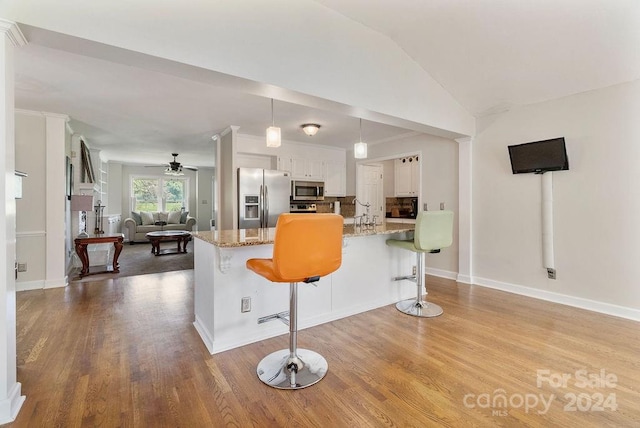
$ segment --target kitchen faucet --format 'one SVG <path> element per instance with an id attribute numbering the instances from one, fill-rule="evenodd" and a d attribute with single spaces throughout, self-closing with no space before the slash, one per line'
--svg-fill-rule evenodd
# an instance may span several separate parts
<path id="1" fill-rule="evenodd" d="M 376 223 L 377 215 L 370 216 L 370 203 L 368 202 L 364 204 L 356 198 L 353 198 L 352 204 L 356 205 L 356 201 L 360 205 L 366 208 L 366 213 L 362 215 L 354 217 L 354 220 L 359 218 L 360 227 L 364 226 L 367 228 L 371 227 L 372 229 Z"/>

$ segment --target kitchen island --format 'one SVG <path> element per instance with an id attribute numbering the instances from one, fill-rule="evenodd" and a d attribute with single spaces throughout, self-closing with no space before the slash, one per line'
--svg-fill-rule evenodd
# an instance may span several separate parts
<path id="1" fill-rule="evenodd" d="M 247 229 L 201 232 L 194 232 L 194 284 L 195 327 L 210 353 L 216 353 L 287 333 L 289 327 L 278 321 L 256 324 L 259 317 L 289 310 L 289 284 L 272 283 L 245 268 L 246 259 L 255 258 L 268 258 L 272 256 L 275 228 L 263 229 Z M 313 285 L 300 284 L 298 298 L 298 329 L 302 329 L 360 313 L 415 296 L 415 284 L 407 281 L 393 281 L 392 277 L 409 274 L 415 262 L 415 254 L 385 245 L 386 238 L 406 239 L 413 235 L 414 225 L 388 223 L 368 229 L 345 224 L 343 236 L 343 260 L 340 268 Z M 250 311 L 242 312 L 242 298 L 250 298 Z"/>

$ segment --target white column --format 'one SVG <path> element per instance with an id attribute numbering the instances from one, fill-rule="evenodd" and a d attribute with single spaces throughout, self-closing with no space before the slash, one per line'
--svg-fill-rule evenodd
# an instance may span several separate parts
<path id="1" fill-rule="evenodd" d="M 458 225 L 459 229 L 458 233 L 459 241 L 458 245 L 459 249 L 459 264 L 457 281 L 469 284 L 473 284 L 472 265 L 472 143 L 473 139 L 469 137 L 455 140 L 459 143 L 459 184 Z"/>
<path id="2" fill-rule="evenodd" d="M 65 186 L 65 137 L 66 125 L 69 116 L 50 113 L 43 113 L 45 117 L 46 153 L 46 198 L 45 202 L 46 224 L 46 247 L 45 288 L 62 287 L 67 285 L 65 249 L 66 230 L 65 213 L 65 201 L 66 197 Z"/>
<path id="3" fill-rule="evenodd" d="M 14 267 L 16 256 L 16 207 L 14 193 L 15 143 L 14 78 L 14 64 L 13 53 L 14 47 L 25 45 L 26 40 L 15 23 L 0 19 L 0 33 L 3 37 L 0 46 L 0 201 L 0 272 L 0 424 L 8 423 L 15 419 L 25 399 L 21 394 L 21 385 L 17 382 L 16 351 L 16 288 Z"/>

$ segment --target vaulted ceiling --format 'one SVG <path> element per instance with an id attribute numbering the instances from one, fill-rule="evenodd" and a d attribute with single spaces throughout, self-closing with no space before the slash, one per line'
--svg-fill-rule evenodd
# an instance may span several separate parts
<path id="1" fill-rule="evenodd" d="M 507 110 L 515 107 L 640 79 L 640 2 L 636 0 L 454 0 L 316 0 L 319 4 L 349 19 L 355 25 L 363 25 L 385 36 L 398 46 L 469 112 L 476 117 Z M 75 131 L 85 135 L 93 146 L 105 149 L 111 159 L 129 162 L 166 162 L 172 150 L 179 152 L 184 163 L 206 166 L 208 162 L 204 155 L 210 146 L 211 136 L 230 125 L 239 125 L 241 134 L 262 135 L 271 121 L 269 99 L 231 87 L 225 88 L 79 53 L 62 50 L 38 41 L 37 31 L 24 31 L 31 44 L 16 50 L 16 107 L 69 114 Z M 275 123 L 283 128 L 283 139 L 347 147 L 358 139 L 358 120 L 356 115 L 281 101 L 275 101 Z M 370 142 L 385 141 L 407 134 L 413 130 L 365 119 L 362 137 Z M 316 137 L 306 137 L 299 126 L 307 122 L 323 125 Z"/>

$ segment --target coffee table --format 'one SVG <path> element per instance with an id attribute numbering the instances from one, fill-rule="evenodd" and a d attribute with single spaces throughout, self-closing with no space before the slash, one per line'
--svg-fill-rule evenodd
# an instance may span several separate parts
<path id="1" fill-rule="evenodd" d="M 191 234 L 188 232 L 176 230 L 177 231 L 166 230 L 168 231 L 160 231 L 148 232 L 145 236 L 151 242 L 152 246 L 151 252 L 156 256 L 171 254 L 187 253 L 187 244 L 191 239 Z M 160 241 L 177 241 L 177 248 L 173 249 L 160 249 Z"/>

